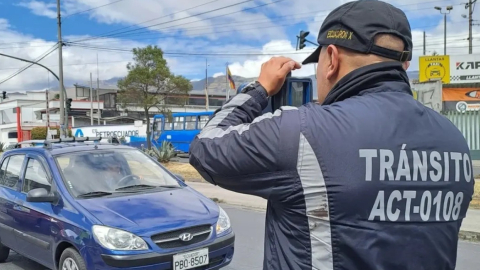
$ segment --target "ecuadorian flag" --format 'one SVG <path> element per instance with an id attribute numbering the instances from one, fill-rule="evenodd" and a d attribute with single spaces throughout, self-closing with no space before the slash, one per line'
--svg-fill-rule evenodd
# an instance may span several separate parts
<path id="1" fill-rule="evenodd" d="M 236 89 L 234 80 L 233 79 L 232 75 L 227 65 L 227 76 L 230 86 L 231 89 Z"/>

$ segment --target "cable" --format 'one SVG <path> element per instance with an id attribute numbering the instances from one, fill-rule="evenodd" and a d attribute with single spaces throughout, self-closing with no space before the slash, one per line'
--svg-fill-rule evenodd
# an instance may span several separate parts
<path id="1" fill-rule="evenodd" d="M 93 37 L 81 40 L 75 40 L 70 42 L 78 42 L 91 40 L 120 35 L 131 32 L 137 31 L 143 29 L 149 28 L 153 26 L 156 26 L 172 22 L 176 20 L 173 20 L 173 21 L 156 24 L 131 30 L 118 33 L 109 35 L 105 35 L 101 36 Z M 155 29 L 158 30 L 156 31 L 170 28 L 184 25 L 194 23 L 201 21 L 219 17 L 229 15 L 247 10 L 249 9 L 245 9 L 246 10 L 242 10 L 229 13 L 211 17 L 191 22 L 189 22 L 177 25 L 165 27 L 160 29 Z M 268 5 L 279 2 L 284 1 L 285 0 L 278 0 L 280 1 L 269 2 L 271 3 L 263 4 L 252 8 L 248 8 L 251 9 L 256 8 Z M 193 15 L 188 17 L 177 19 L 178 20 L 180 20 L 199 15 L 204 14 L 205 13 L 201 13 L 199 14 Z M 428 8 L 416 9 L 412 9 L 414 10 L 418 10 L 429 9 L 432 7 L 426 7 Z M 323 11 L 327 12 L 332 10 L 321 10 L 317 12 L 323 12 Z M 144 31 L 139 33 L 146 33 L 151 31 L 150 29 L 149 31 Z M 443 1 L 430 1 L 433 2 L 445 2 Z M 406 6 L 412 5 L 414 4 L 409 4 L 407 5 L 403 5 Z M 208 11 L 211 12 L 216 10 L 211 10 L 213 11 Z M 430 2 L 426 2 L 424 3 L 428 3 Z"/>
<path id="2" fill-rule="evenodd" d="M 112 2 L 99 6 L 88 9 L 81 11 L 68 15 L 67 15 L 63 17 L 64 21 L 65 19 L 70 17 L 73 16 L 83 13 L 87 12 L 100 8 L 117 3 L 125 0 L 118 0 L 113 2 Z"/>
<path id="3" fill-rule="evenodd" d="M 9 76 L 5 79 L 1 81 L 0 80 L 0 84 L 2 84 L 7 81 L 18 75 L 33 65 L 35 64 L 29 64 L 27 65 L 21 69 Z M 35 62 L 39 62 L 40 61 L 55 51 L 58 45 L 57 43 L 55 46 L 54 46 L 40 57 L 35 60 Z"/>
<path id="4" fill-rule="evenodd" d="M 199 13 L 182 18 L 180 18 L 166 22 L 155 24 L 149 26 L 141 27 L 131 30 L 121 32 L 116 34 L 104 35 L 88 39 L 80 40 L 76 40 L 78 41 L 82 41 L 94 39 L 107 37 L 123 33 L 135 31 L 148 28 L 154 26 L 156 26 L 181 20 L 191 18 L 197 16 L 202 15 L 216 11 L 235 6 L 254 1 L 255 0 L 246 0 L 241 2 L 222 7 L 207 11 Z"/>
<path id="5" fill-rule="evenodd" d="M 214 2 L 221 1 L 219 0 L 214 0 L 196 6 L 179 11 L 166 15 L 158 17 L 129 26 L 120 28 L 114 30 L 108 31 L 100 35 L 110 34 L 109 33 L 115 32 L 126 29 L 136 26 L 140 26 L 142 24 L 160 19 L 176 15 L 176 14 L 188 11 L 199 7 L 207 5 Z"/>

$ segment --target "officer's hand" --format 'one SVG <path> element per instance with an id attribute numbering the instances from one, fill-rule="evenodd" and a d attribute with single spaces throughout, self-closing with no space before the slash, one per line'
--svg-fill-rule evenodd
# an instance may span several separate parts
<path id="1" fill-rule="evenodd" d="M 289 58 L 283 57 L 273 57 L 268 61 L 262 64 L 260 75 L 258 81 L 266 90 L 269 96 L 273 96 L 280 90 L 282 86 L 285 81 L 287 75 L 290 71 L 298 69 L 301 67 L 301 64 Z"/>

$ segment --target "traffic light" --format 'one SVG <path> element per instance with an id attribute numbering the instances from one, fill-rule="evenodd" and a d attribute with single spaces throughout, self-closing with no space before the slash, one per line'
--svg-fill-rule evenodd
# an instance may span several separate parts
<path id="1" fill-rule="evenodd" d="M 69 113 L 71 110 L 71 108 L 72 98 L 68 98 L 66 102 L 66 109 Z"/>
<path id="2" fill-rule="evenodd" d="M 298 49 L 300 50 L 304 48 L 306 45 L 305 46 L 306 38 L 309 34 L 309 31 L 300 31 L 300 33 L 298 37 L 299 41 Z"/>
<path id="3" fill-rule="evenodd" d="M 2 94 L 2 99 L 6 99 L 7 98 L 6 93 L 6 91 L 3 91 Z"/>

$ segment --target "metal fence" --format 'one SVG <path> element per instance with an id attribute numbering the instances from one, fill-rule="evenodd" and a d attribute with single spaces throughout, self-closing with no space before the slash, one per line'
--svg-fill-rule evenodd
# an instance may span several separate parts
<path id="1" fill-rule="evenodd" d="M 465 138 L 471 151 L 472 159 L 480 160 L 480 111 L 468 111 L 463 113 L 454 111 L 449 111 L 441 113 L 445 116 L 461 131 Z"/>

